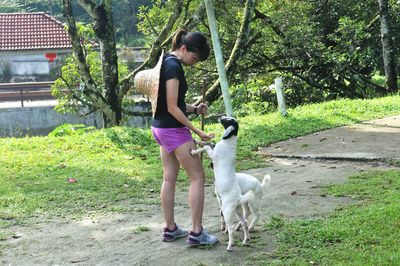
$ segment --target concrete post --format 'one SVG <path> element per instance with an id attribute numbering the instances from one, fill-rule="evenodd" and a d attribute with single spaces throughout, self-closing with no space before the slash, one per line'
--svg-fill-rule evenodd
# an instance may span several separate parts
<path id="1" fill-rule="evenodd" d="M 274 83 L 275 81 L 275 88 L 277 97 L 278 105 L 279 110 L 283 116 L 286 116 L 287 114 L 285 99 L 284 93 L 283 90 L 283 82 L 281 77 L 277 77 L 279 78 L 275 78 Z"/>

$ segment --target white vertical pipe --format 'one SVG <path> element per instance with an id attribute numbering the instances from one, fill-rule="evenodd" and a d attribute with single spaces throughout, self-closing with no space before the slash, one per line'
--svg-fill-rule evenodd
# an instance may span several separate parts
<path id="1" fill-rule="evenodd" d="M 205 5 L 210 29 L 211 33 L 212 42 L 213 46 L 220 83 L 223 98 L 227 116 L 233 116 L 232 106 L 229 91 L 229 86 L 222 54 L 218 32 L 217 24 L 214 11 L 212 0 L 204 0 Z"/>

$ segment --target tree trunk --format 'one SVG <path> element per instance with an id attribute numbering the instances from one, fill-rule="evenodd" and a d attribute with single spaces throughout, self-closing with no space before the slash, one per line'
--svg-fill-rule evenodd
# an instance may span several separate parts
<path id="1" fill-rule="evenodd" d="M 63 5 L 64 17 L 66 18 L 68 26 L 68 31 L 71 41 L 73 47 L 73 51 L 77 59 L 78 68 L 80 76 L 84 85 L 83 88 L 83 93 L 91 100 L 91 104 L 90 108 L 98 110 L 103 113 L 103 116 L 107 118 L 104 122 L 106 126 L 111 126 L 115 124 L 115 114 L 112 109 L 108 106 L 107 101 L 103 94 L 99 90 L 97 85 L 94 81 L 90 73 L 89 67 L 86 61 L 84 50 L 81 44 L 80 38 L 78 34 L 74 17 L 72 11 L 71 0 L 63 0 Z M 88 5 L 91 4 L 91 7 L 95 7 L 94 3 L 88 3 Z"/>
<path id="2" fill-rule="evenodd" d="M 106 102 L 112 111 L 111 116 L 107 113 L 104 114 L 106 127 L 117 125 L 119 125 L 122 117 L 122 106 L 121 101 L 118 96 L 118 92 L 119 88 L 118 83 L 118 60 L 116 50 L 115 34 L 113 25 L 112 14 L 112 5 L 111 0 L 105 0 L 98 4 L 90 0 L 78 0 L 79 3 L 94 20 L 94 31 L 99 40 L 100 46 L 100 56 L 101 54 L 103 84 L 104 88 Z"/>
<path id="3" fill-rule="evenodd" d="M 379 12 L 381 28 L 381 36 L 383 55 L 384 69 L 386 81 L 386 86 L 387 92 L 393 92 L 397 91 L 397 78 L 396 69 L 395 52 L 392 35 L 390 28 L 390 22 L 389 5 L 388 0 L 378 0 L 379 6 Z"/>

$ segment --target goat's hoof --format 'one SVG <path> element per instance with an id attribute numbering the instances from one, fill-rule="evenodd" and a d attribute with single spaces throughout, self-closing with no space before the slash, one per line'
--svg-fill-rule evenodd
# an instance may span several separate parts
<path id="1" fill-rule="evenodd" d="M 233 251 L 233 248 L 228 246 L 226 250 L 227 251 Z"/>

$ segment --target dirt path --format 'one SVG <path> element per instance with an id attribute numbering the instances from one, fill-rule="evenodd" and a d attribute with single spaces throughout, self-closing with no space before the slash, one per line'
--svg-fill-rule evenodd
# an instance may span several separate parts
<path id="1" fill-rule="evenodd" d="M 261 179 L 264 174 L 268 173 L 272 175 L 272 183 L 268 194 L 264 199 L 262 210 L 262 218 L 256 232 L 252 233 L 253 243 L 248 247 L 236 246 L 234 252 L 225 252 L 227 236 L 218 231 L 218 209 L 217 202 L 213 195 L 213 186 L 207 186 L 206 205 L 204 219 L 205 226 L 213 233 L 218 235 L 220 242 L 217 246 L 209 249 L 187 249 L 184 238 L 172 243 L 165 243 L 160 241 L 160 232 L 162 225 L 161 210 L 159 206 L 135 206 L 144 211 L 138 213 L 87 217 L 79 221 L 58 218 L 49 220 L 27 227 L 18 226 L 7 229 L 15 233 L 16 237 L 5 241 L 6 247 L 0 260 L 3 265 L 159 265 L 244 265 L 249 257 L 259 252 L 268 253 L 273 252 L 276 246 L 275 239 L 262 225 L 273 215 L 281 215 L 286 218 L 313 217 L 320 216 L 332 210 L 339 205 L 351 203 L 348 198 L 322 197 L 319 189 L 327 184 L 344 182 L 347 176 L 364 170 L 383 168 L 379 163 L 355 163 L 332 161 L 324 162 L 290 159 L 274 159 L 268 160 L 271 166 L 266 168 L 247 171 Z M 186 193 L 179 192 L 177 197 L 176 220 L 183 226 L 190 227 L 190 211 L 187 206 Z M 142 232 L 136 232 L 137 226 L 146 225 L 151 230 Z M 238 232 L 235 237 L 239 239 L 243 236 Z"/>
<path id="2" fill-rule="evenodd" d="M 270 167 L 246 171 L 261 179 L 267 173 L 272 175 L 271 188 L 263 200 L 262 217 L 256 232 L 251 234 L 252 242 L 249 247 L 236 246 L 234 252 L 225 252 L 227 236 L 218 231 L 219 223 L 217 202 L 213 194 L 213 185 L 206 186 L 206 199 L 204 217 L 204 225 L 209 231 L 218 235 L 221 243 L 209 249 L 190 249 L 186 247 L 184 238 L 172 243 L 165 243 L 161 241 L 162 216 L 160 206 L 134 206 L 144 211 L 135 213 L 104 216 L 90 216 L 78 221 L 58 218 L 46 220 L 28 227 L 18 226 L 7 228 L 16 236 L 1 243 L 6 246 L 0 259 L 1 265 L 179 265 L 245 265 L 251 257 L 259 253 L 272 253 L 276 247 L 274 235 L 262 226 L 274 215 L 281 215 L 290 219 L 319 217 L 328 213 L 340 205 L 353 203 L 349 198 L 339 198 L 321 195 L 321 187 L 328 184 L 344 182 L 349 175 L 372 169 L 389 169 L 390 167 L 379 162 L 387 159 L 398 160 L 398 148 L 400 144 L 400 117 L 398 116 L 352 126 L 334 129 L 271 145 L 262 151 L 274 157 L 267 160 Z M 177 192 L 176 221 L 183 227 L 190 227 L 190 211 L 188 207 L 186 192 Z M 149 231 L 137 232 L 138 226 L 148 226 Z M 241 233 L 237 232 L 236 239 L 242 239 Z"/>

